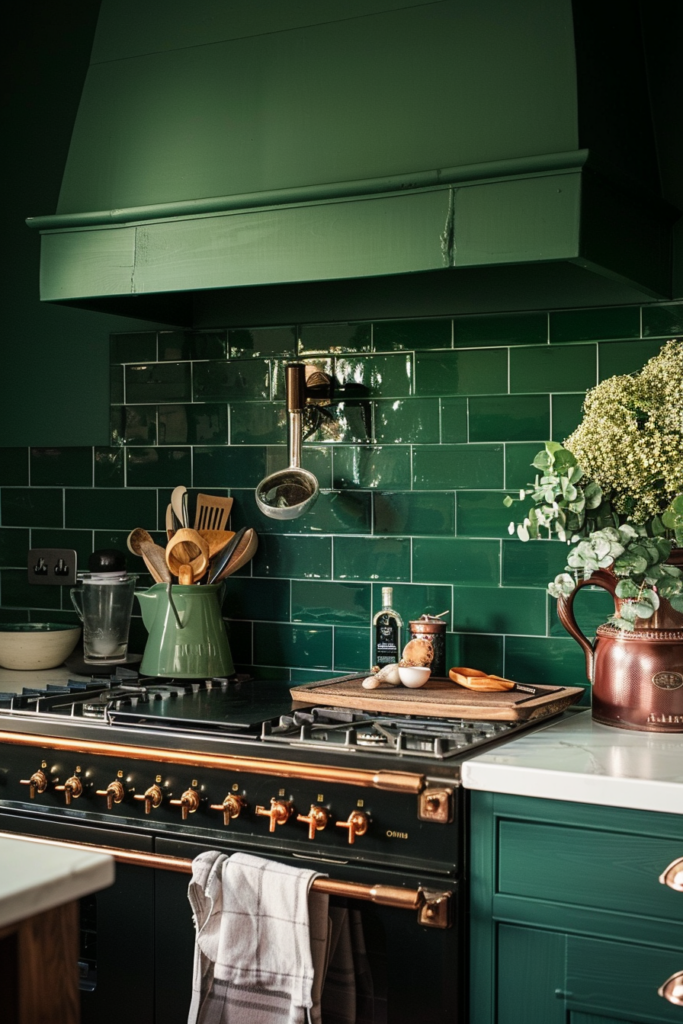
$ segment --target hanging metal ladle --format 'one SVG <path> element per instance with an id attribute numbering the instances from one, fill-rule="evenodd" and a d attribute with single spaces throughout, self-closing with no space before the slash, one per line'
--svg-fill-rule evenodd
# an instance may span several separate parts
<path id="1" fill-rule="evenodd" d="M 255 493 L 257 506 L 263 514 L 273 519 L 286 520 L 297 518 L 311 509 L 319 496 L 319 485 L 315 475 L 301 467 L 302 433 L 302 421 L 306 400 L 306 388 L 305 365 L 300 363 L 286 365 L 286 397 L 288 421 L 288 468 L 269 475 L 260 482 Z"/>

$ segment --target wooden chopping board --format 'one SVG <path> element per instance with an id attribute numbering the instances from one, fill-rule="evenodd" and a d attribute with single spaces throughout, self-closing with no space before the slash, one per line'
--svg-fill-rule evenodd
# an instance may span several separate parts
<path id="1" fill-rule="evenodd" d="M 483 720 L 502 720 L 507 721 L 530 720 L 558 713 L 579 700 L 584 691 L 582 687 L 542 687 L 543 692 L 535 695 L 515 690 L 484 693 L 466 689 L 446 679 L 429 679 L 422 688 L 412 689 L 401 686 L 368 690 L 362 687 L 363 675 L 358 677 L 309 683 L 290 688 L 290 694 L 297 704 L 346 707 L 382 713 Z"/>

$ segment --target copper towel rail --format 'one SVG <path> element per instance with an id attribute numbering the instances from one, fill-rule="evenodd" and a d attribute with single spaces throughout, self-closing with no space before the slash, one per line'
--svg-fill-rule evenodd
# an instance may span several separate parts
<path id="1" fill-rule="evenodd" d="M 452 892 L 431 890 L 420 887 L 413 889 L 383 884 L 373 885 L 327 878 L 317 878 L 312 884 L 313 890 L 334 895 L 371 902 L 384 906 L 417 911 L 418 923 L 427 927 L 446 928 L 450 926 L 450 908 Z M 0 840 L 9 839 L 70 849 L 90 853 L 110 854 L 118 863 L 188 874 L 192 873 L 192 859 L 105 846 L 50 839 L 3 831 L 0 835 Z"/>

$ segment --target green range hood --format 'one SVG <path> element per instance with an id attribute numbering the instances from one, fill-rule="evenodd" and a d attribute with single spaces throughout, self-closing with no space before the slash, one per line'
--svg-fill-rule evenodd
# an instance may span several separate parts
<path id="1" fill-rule="evenodd" d="M 55 215 L 30 218 L 28 223 L 42 232 L 41 299 L 137 315 L 146 308 L 169 322 L 196 323 L 199 297 L 254 286 L 385 278 L 391 275 L 432 275 L 447 288 L 462 269 L 571 264 L 648 296 L 670 296 L 672 224 L 679 214 L 661 199 L 636 1 L 610 5 L 612 18 L 591 0 L 358 0 L 322 4 L 317 0 L 252 0 L 248 5 L 227 0 L 104 0 Z"/>

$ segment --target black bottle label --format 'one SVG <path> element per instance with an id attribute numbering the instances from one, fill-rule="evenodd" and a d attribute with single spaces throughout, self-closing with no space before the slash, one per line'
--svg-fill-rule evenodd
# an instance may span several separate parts
<path id="1" fill-rule="evenodd" d="M 399 627 L 395 617 L 388 615 L 381 615 L 376 624 L 375 663 L 379 666 L 396 663 L 399 659 Z"/>

